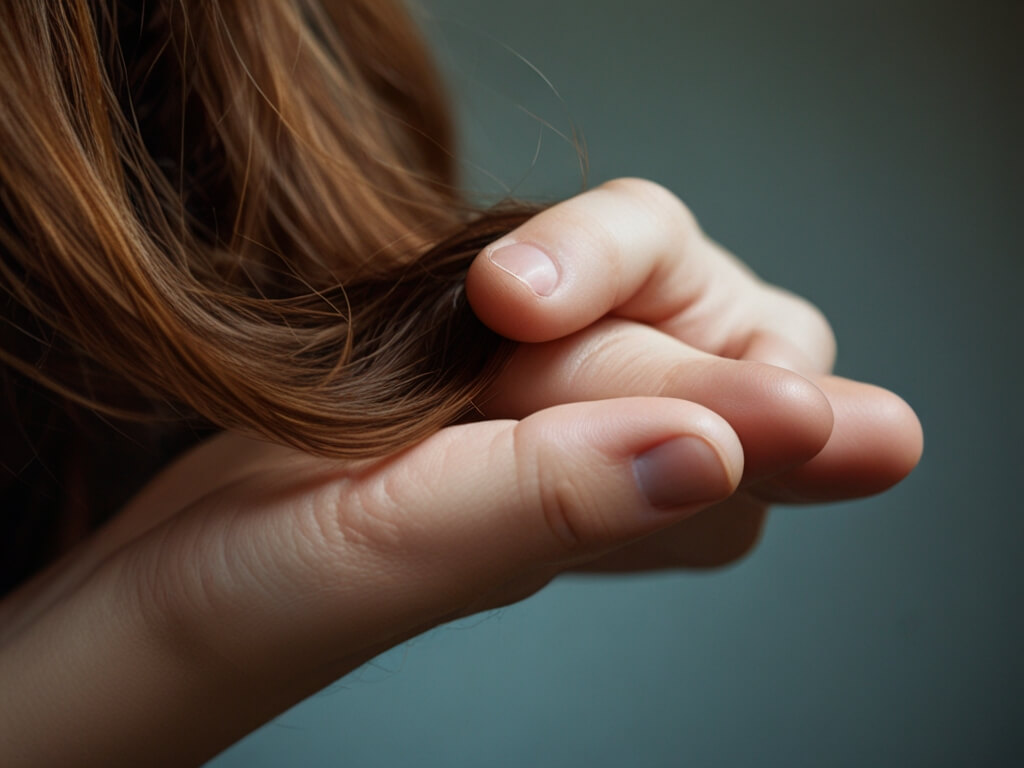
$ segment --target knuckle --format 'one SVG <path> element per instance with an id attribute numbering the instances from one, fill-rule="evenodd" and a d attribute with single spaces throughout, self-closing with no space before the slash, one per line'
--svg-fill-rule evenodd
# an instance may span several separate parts
<path id="1" fill-rule="evenodd" d="M 409 489 L 423 486 L 404 472 L 392 467 L 382 473 L 362 482 L 342 482 L 324 491 L 323 500 L 315 505 L 315 510 L 311 516 L 314 524 L 310 529 L 313 549 L 325 552 L 332 561 L 343 555 L 349 559 L 356 553 L 384 558 L 400 557 L 408 548 L 408 533 L 401 523 L 402 510 L 407 508 Z"/>
<path id="2" fill-rule="evenodd" d="M 702 366 L 703 361 L 687 359 L 673 361 L 653 372 L 648 382 L 652 396 L 658 397 L 677 398 L 685 392 L 685 383 L 693 378 L 694 372 Z"/>
<path id="3" fill-rule="evenodd" d="M 677 196 L 663 185 L 647 179 L 626 177 L 612 180 L 601 186 L 605 188 L 623 194 L 647 209 L 659 220 L 671 222 L 674 229 L 690 234 L 700 231 L 697 220 L 691 209 Z"/>
<path id="4" fill-rule="evenodd" d="M 578 337 L 578 345 L 573 354 L 564 356 L 562 363 L 565 391 L 575 393 L 581 399 L 601 399 L 613 392 L 617 395 L 641 393 L 649 394 L 650 377 L 652 370 L 660 370 L 660 361 L 653 359 L 647 348 L 639 342 L 635 327 L 631 322 L 615 319 L 608 319 L 597 322 Z"/>
<path id="5" fill-rule="evenodd" d="M 576 247 L 583 251 L 597 255 L 602 261 L 602 269 L 616 269 L 616 262 L 614 258 L 621 250 L 621 245 L 617 236 L 604 217 L 593 207 L 574 199 L 567 204 L 550 209 L 549 215 L 555 226 L 551 233 L 570 232 Z"/>
<path id="6" fill-rule="evenodd" d="M 578 473 L 564 471 L 565 462 L 546 442 L 531 435 L 528 422 L 520 422 L 512 430 L 518 492 L 521 509 L 530 510 L 548 542 L 553 542 L 559 555 L 568 557 L 578 552 L 593 535 L 589 525 L 585 524 L 590 497 Z"/>
<path id="7" fill-rule="evenodd" d="M 539 506 L 546 528 L 567 554 L 583 548 L 584 536 L 578 525 L 578 511 L 582 508 L 584 499 L 580 488 L 568 478 L 560 478 L 542 486 L 539 498 Z"/>

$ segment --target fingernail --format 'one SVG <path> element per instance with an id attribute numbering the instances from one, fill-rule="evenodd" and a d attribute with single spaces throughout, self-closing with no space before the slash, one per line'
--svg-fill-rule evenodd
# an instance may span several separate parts
<path id="1" fill-rule="evenodd" d="M 732 484 L 720 457 L 704 440 L 693 437 L 681 437 L 667 441 L 638 456 L 634 461 L 634 475 L 638 486 L 653 507 L 665 509 L 679 507 L 701 502 L 709 502 L 726 497 L 732 489 Z"/>
<path id="2" fill-rule="evenodd" d="M 557 269 L 552 259 L 542 251 L 534 246 L 524 243 L 517 243 L 499 248 L 490 254 L 491 261 L 504 270 L 526 284 L 539 296 L 549 296 L 557 285 L 559 277 Z"/>

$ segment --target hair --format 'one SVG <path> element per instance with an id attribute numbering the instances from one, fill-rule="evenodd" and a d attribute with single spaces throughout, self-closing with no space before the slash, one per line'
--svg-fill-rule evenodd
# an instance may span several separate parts
<path id="1" fill-rule="evenodd" d="M 451 124 L 439 81 L 410 17 L 396 3 L 383 0 L 150 0 L 143 4 L 110 0 L 12 1 L 0 4 L 0 283 L 5 296 L 0 344 L 9 435 L 22 435 L 22 455 L 3 457 L 10 478 L 6 494 L 26 509 L 87 507 L 93 520 L 107 513 L 144 479 L 144 470 L 126 469 L 144 434 L 177 448 L 213 427 L 245 431 L 316 454 L 341 458 L 376 456 L 394 451 L 470 414 L 512 348 L 475 319 L 462 293 L 466 268 L 480 248 L 529 217 L 534 209 L 519 203 L 481 212 L 466 203 L 457 190 Z M 102 452 L 91 436 L 99 424 L 109 424 Z"/>

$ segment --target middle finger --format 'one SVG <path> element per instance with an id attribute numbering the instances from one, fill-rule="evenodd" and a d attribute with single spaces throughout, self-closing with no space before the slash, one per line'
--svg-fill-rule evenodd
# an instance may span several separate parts
<path id="1" fill-rule="evenodd" d="M 563 339 L 539 344 L 520 344 L 509 365 L 480 405 L 487 418 L 520 418 L 541 409 L 569 402 L 641 395 L 672 397 L 692 401 L 712 409 L 728 421 L 742 441 L 745 459 L 744 483 L 771 476 L 806 462 L 824 447 L 832 431 L 832 412 L 828 400 L 814 384 L 790 371 L 757 362 L 726 359 L 707 354 L 649 326 L 610 317 Z"/>

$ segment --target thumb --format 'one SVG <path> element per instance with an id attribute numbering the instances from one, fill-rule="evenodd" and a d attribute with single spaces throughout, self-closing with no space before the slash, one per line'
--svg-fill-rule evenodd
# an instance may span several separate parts
<path id="1" fill-rule="evenodd" d="M 590 559 L 680 520 L 732 494 L 743 472 L 743 454 L 739 439 L 724 419 L 696 403 L 666 398 L 626 398 L 569 404 L 542 410 L 518 422 L 482 422 L 445 430 L 367 477 L 361 497 L 373 499 L 376 520 L 387 520 L 389 529 L 402 531 L 400 551 L 382 552 L 385 559 L 400 559 L 405 570 L 389 590 L 396 601 L 408 600 L 408 609 L 433 605 L 435 613 L 464 612 L 463 603 L 473 606 L 486 592 L 547 568 L 551 576 L 563 567 Z"/>
<path id="2" fill-rule="evenodd" d="M 732 494 L 743 473 L 743 453 L 739 439 L 724 418 L 696 403 L 666 398 L 625 398 L 562 405 L 542 410 L 520 421 L 488 421 L 451 427 L 384 462 L 357 469 L 320 471 L 318 480 L 288 467 L 292 491 L 276 492 L 261 479 L 229 504 L 240 511 L 225 513 L 226 500 L 216 501 L 218 515 L 199 508 L 179 526 L 211 530 L 188 535 L 187 563 L 162 569 L 183 574 L 174 585 L 176 625 L 188 624 L 201 641 L 190 645 L 212 647 L 247 668 L 272 666 L 297 680 L 308 662 L 319 659 L 318 670 L 390 638 L 406 636 L 495 600 L 495 592 L 524 594 L 523 584 L 537 589 L 561 569 L 595 557 L 674 523 Z"/>

